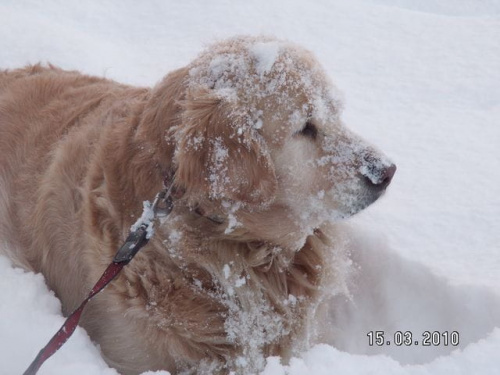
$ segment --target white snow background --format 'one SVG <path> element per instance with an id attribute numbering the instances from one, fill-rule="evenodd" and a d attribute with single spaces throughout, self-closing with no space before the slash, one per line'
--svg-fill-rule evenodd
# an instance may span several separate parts
<path id="1" fill-rule="evenodd" d="M 338 297 L 332 314 L 324 324 L 336 334 L 335 346 L 318 345 L 283 366 L 278 358 L 269 358 L 264 375 L 389 374 L 500 374 L 500 178 L 500 0 L 341 0 L 175 1 L 34 1 L 0 0 L 0 68 L 13 68 L 42 61 L 136 85 L 152 85 L 169 71 L 186 64 L 210 42 L 238 34 L 270 34 L 296 42 L 313 51 L 344 95 L 346 103 L 344 119 L 350 127 L 385 151 L 399 166 L 387 196 L 349 222 L 353 261 L 352 300 Z M 20 374 L 63 322 L 58 300 L 47 290 L 42 276 L 12 268 L 9 260 L 0 256 L 0 374 Z M 100 359 L 99 350 L 79 328 L 66 345 L 42 366 L 39 375 L 78 374 L 94 375 L 117 374 Z M 424 331 L 459 331 L 460 346 L 369 347 L 367 331 L 384 330 L 390 339 L 395 331 L 411 331 L 419 340 Z"/>

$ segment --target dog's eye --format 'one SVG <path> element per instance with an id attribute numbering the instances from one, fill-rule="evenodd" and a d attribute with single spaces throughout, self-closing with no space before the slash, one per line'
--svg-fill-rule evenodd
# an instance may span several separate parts
<path id="1" fill-rule="evenodd" d="M 317 127 L 309 121 L 307 121 L 303 129 L 301 130 L 299 134 L 300 134 L 307 137 L 312 139 L 316 139 L 318 132 Z"/>

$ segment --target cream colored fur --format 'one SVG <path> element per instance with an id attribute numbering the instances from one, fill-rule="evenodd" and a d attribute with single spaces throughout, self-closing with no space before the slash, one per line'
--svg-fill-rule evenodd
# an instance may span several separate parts
<path id="1" fill-rule="evenodd" d="M 343 128 L 339 115 L 340 105 L 324 72 L 310 53 L 289 43 L 267 38 L 234 38 L 211 47 L 187 67 L 172 72 L 154 88 L 135 88 L 104 79 L 38 65 L 0 73 L 0 238 L 17 264 L 43 274 L 49 286 L 61 300 L 64 314 L 71 313 L 95 283 L 141 213 L 143 201 L 152 199 L 168 176 L 175 176 L 175 209 L 165 223 L 156 223 L 153 239 L 122 272 L 120 276 L 89 304 L 81 324 L 100 347 L 107 362 L 124 374 L 136 374 L 146 370 L 166 369 L 172 373 L 252 373 L 263 367 L 265 355 L 288 356 L 305 344 L 316 309 L 331 284 L 342 286 L 342 254 L 328 220 L 350 216 L 377 199 L 380 193 L 364 187 L 363 169 L 371 164 L 389 165 L 382 155 Z M 301 131 L 307 121 L 314 122 L 317 135 Z"/>

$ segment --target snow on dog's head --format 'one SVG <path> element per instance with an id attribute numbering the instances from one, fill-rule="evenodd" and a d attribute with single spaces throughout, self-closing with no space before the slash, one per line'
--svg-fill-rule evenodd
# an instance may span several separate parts
<path id="1" fill-rule="evenodd" d="M 236 232 L 263 239 L 272 227 L 272 238 L 276 239 L 276 228 L 283 228 L 280 238 L 287 244 L 296 241 L 302 242 L 306 235 L 326 221 L 334 221 L 351 216 L 369 205 L 382 195 L 394 175 L 396 166 L 381 153 L 344 127 L 341 118 L 342 101 L 338 92 L 312 54 L 299 46 L 283 41 L 265 37 L 240 37 L 217 43 L 199 56 L 189 67 L 187 96 L 183 102 L 182 125 L 177 131 L 177 181 L 206 213 L 237 220 Z M 230 236 L 233 231 L 226 230 L 225 234 Z"/>

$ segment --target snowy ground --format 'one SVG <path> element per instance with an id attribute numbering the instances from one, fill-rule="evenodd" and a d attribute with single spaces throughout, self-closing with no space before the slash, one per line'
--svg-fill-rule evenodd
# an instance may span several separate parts
<path id="1" fill-rule="evenodd" d="M 202 1 L 130 1 L 46 2 L 4 0 L 0 2 L 0 68 L 13 68 L 40 60 L 137 85 L 152 85 L 168 71 L 188 63 L 207 42 L 237 34 L 271 34 L 303 44 L 314 51 L 346 98 L 345 121 L 355 130 L 380 147 L 398 163 L 398 171 L 386 197 L 350 222 L 352 256 L 357 265 L 352 277 L 352 301 L 338 298 L 328 324 L 336 335 L 335 346 L 318 345 L 284 367 L 277 358 L 270 358 L 263 375 L 385 374 L 499 374 L 500 367 L 500 160 L 497 149 L 500 145 L 500 0 L 352 0 L 348 1 L 262 0 L 252 2 Z M 45 288 L 43 277 L 12 268 L 7 258 L 0 258 L 0 374 L 19 374 L 62 323 L 58 300 Z M 64 348 L 45 364 L 39 374 L 117 374 L 106 366 L 83 330 L 79 329 Z M 418 340 L 424 331 L 459 331 L 460 346 L 369 347 L 367 332 L 382 329 L 390 339 L 396 330 L 411 331 Z"/>

